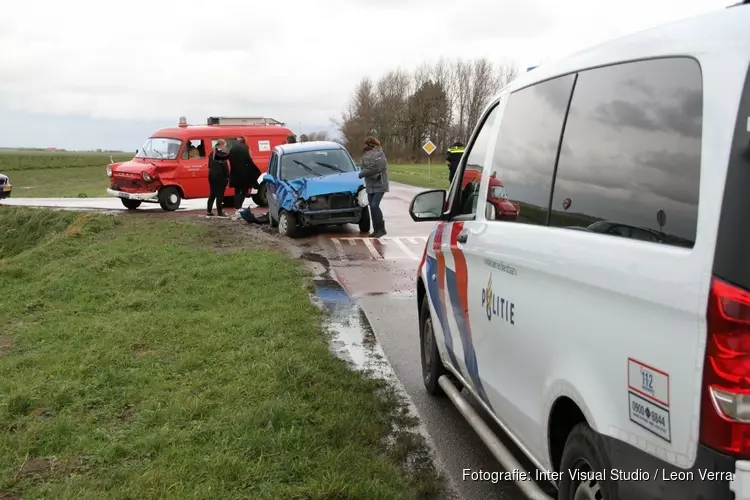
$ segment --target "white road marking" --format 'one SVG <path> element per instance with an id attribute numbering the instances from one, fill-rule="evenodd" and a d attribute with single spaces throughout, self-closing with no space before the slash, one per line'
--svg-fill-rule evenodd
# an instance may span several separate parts
<path id="1" fill-rule="evenodd" d="M 342 238 L 349 242 L 350 245 L 352 246 L 356 245 L 356 238 Z M 359 239 L 361 239 L 360 237 Z"/>
<path id="2" fill-rule="evenodd" d="M 342 245 L 339 239 L 332 239 L 333 244 L 341 261 L 348 261 L 348 258 L 347 258 Z"/>
<path id="3" fill-rule="evenodd" d="M 373 259 L 378 260 L 383 260 L 383 258 L 376 249 L 372 243 L 371 239 L 367 238 L 362 238 L 363 241 L 365 245 L 368 249 Z"/>
<path id="4" fill-rule="evenodd" d="M 401 240 L 401 238 L 393 238 L 392 240 L 396 243 L 407 256 L 413 260 L 419 260 L 419 259 Z"/>

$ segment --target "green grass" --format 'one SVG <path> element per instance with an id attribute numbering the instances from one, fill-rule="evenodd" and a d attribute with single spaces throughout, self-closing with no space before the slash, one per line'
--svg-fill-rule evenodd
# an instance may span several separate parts
<path id="1" fill-rule="evenodd" d="M 299 263 L 267 248 L 268 244 L 227 233 L 227 227 L 133 216 L 125 217 L 0 207 L 0 225 L 4 230 L 0 252 L 0 498 L 112 499 L 189 498 L 222 499 L 436 499 L 442 483 L 425 454 L 424 443 L 412 433 L 398 432 L 395 439 L 385 439 L 395 427 L 414 424 L 386 384 L 368 378 L 331 354 L 322 327 L 323 314 L 308 301 L 309 276 Z M 417 459 L 421 467 L 405 467 Z"/>
<path id="2" fill-rule="evenodd" d="M 118 153 L 47 152 L 0 150 L 0 173 L 8 175 L 13 186 L 13 197 L 99 197 L 106 196 L 106 191 L 110 181 L 106 175 L 106 166 L 110 161 L 110 155 L 116 161 L 124 161 L 132 158 L 133 153 Z"/>
<path id="3" fill-rule="evenodd" d="M 442 188 L 446 189 L 449 187 L 448 174 L 448 168 L 445 162 L 429 165 L 423 164 L 389 164 L 388 171 L 389 180 L 420 187 L 431 188 Z"/>

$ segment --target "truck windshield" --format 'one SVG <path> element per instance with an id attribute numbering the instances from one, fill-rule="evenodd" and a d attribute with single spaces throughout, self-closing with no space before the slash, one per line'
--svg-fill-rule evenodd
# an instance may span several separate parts
<path id="1" fill-rule="evenodd" d="M 176 139 L 151 137 L 138 150 L 135 156 L 137 158 L 162 159 L 167 159 L 171 160 L 176 159 L 183 141 Z"/>
<path id="2" fill-rule="evenodd" d="M 309 177 L 318 177 L 343 173 L 355 171 L 355 167 L 350 157 L 346 151 L 338 149 L 336 150 L 328 150 L 304 152 L 292 153 L 283 155 L 281 165 L 280 177 L 285 180 L 291 180 Z"/>

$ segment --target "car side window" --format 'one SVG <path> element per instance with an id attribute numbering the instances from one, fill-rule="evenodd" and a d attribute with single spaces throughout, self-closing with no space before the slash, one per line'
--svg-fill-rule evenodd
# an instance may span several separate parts
<path id="1" fill-rule="evenodd" d="M 272 176 L 277 178 L 278 157 L 275 152 L 273 153 L 270 160 L 269 164 L 268 173 Z"/>
<path id="2" fill-rule="evenodd" d="M 492 158 L 490 180 L 487 197 L 486 213 L 488 220 L 515 222 L 530 224 L 546 225 L 554 168 L 564 120 L 575 79 L 575 75 L 566 75 L 519 90 L 510 95 L 504 112 Z"/>
<path id="3" fill-rule="evenodd" d="M 463 171 L 454 178 L 451 190 L 459 190 L 453 199 L 457 209 L 451 211 L 456 215 L 464 217 L 476 214 L 479 194 L 479 189 L 483 171 L 487 162 L 487 150 L 492 134 L 498 112 L 499 106 L 495 105 L 483 123 L 473 143 L 468 146 L 465 156 Z"/>
<path id="4" fill-rule="evenodd" d="M 555 182 L 550 224 L 559 227 L 589 227 L 598 221 L 608 221 L 632 228 L 627 237 L 691 248 L 696 237 L 700 173 L 703 97 L 701 68 L 696 60 L 682 57 L 633 62 L 584 71 L 579 74 L 569 112 Z"/>
<path id="5" fill-rule="evenodd" d="M 187 141 L 181 157 L 184 160 L 202 158 L 206 158 L 206 150 L 204 141 L 199 139 L 196 139 Z"/>

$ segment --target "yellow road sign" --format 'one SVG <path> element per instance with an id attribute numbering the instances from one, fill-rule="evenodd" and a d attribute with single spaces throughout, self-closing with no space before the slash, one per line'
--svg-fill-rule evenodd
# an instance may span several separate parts
<path id="1" fill-rule="evenodd" d="M 423 143 L 422 149 L 429 155 L 430 155 L 434 152 L 436 148 L 435 144 L 428 140 L 424 145 Z"/>

